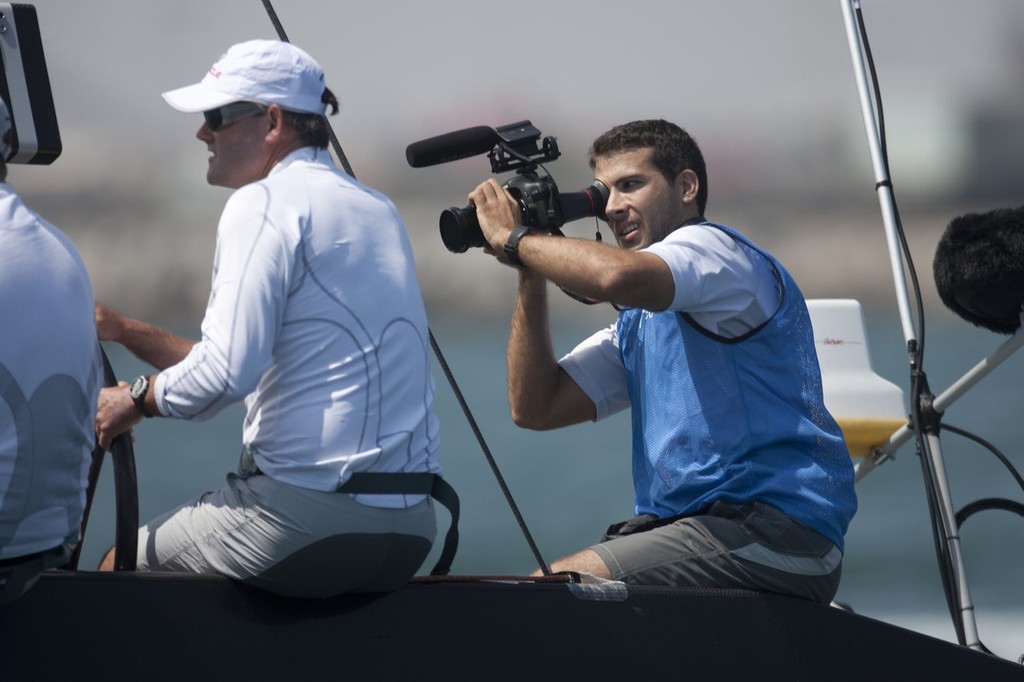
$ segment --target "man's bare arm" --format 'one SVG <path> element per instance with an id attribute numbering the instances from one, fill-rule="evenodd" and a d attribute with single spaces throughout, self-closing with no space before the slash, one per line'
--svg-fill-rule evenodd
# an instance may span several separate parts
<path id="1" fill-rule="evenodd" d="M 195 341 L 175 335 L 164 329 L 121 314 L 97 302 L 96 307 L 97 333 L 101 341 L 112 341 L 121 344 L 140 359 L 161 370 L 176 364 L 186 357 L 194 345 Z"/>

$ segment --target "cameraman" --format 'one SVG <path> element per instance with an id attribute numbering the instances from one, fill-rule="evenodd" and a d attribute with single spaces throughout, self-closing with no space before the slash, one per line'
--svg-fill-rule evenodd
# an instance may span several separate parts
<path id="1" fill-rule="evenodd" d="M 517 225 L 517 206 L 497 181 L 491 178 L 469 194 L 492 256 L 520 268 L 519 290 L 512 322 L 508 354 L 509 398 L 514 423 L 530 429 L 550 429 L 601 418 L 632 407 L 635 518 L 611 526 L 601 542 L 552 564 L 553 571 L 572 571 L 634 584 L 754 589 L 789 594 L 828 604 L 839 586 L 844 533 L 856 508 L 852 466 L 839 428 L 823 405 L 820 373 L 803 294 L 779 261 L 732 230 L 703 218 L 707 194 L 706 164 L 694 140 L 678 126 L 658 119 L 620 125 L 597 138 L 590 151 L 590 165 L 610 192 L 605 215 L 620 249 L 599 242 L 537 234 Z M 549 334 L 546 289 L 547 280 L 588 298 L 611 302 L 622 308 L 615 325 L 597 333 L 556 362 Z"/>

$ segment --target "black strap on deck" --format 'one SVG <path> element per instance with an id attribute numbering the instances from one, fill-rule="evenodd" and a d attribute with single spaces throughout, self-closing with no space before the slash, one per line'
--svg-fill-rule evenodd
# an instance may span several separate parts
<path id="1" fill-rule="evenodd" d="M 356 472 L 337 491 L 351 494 L 419 494 L 430 495 L 447 509 L 451 517 L 450 526 L 445 538 L 441 554 L 430 575 L 437 576 L 448 575 L 458 546 L 459 499 L 453 487 L 439 475 L 425 472 L 418 473 L 388 472 Z"/>

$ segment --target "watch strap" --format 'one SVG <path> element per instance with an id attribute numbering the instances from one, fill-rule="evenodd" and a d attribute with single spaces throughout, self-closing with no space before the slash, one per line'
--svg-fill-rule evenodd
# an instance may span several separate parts
<path id="1" fill-rule="evenodd" d="M 509 262 L 517 267 L 525 267 L 519 256 L 518 249 L 518 245 L 520 241 L 525 235 L 530 233 L 531 228 L 523 225 L 517 225 L 512 231 L 507 240 L 504 246 L 504 250 L 506 257 Z"/>

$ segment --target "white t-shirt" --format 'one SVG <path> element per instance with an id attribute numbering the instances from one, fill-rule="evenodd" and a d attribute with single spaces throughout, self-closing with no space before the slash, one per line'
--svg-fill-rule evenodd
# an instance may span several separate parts
<path id="1" fill-rule="evenodd" d="M 87 271 L 75 247 L 66 236 L 27 207 L 8 184 L 0 183 L 0 559 L 25 556 L 77 541 L 84 505 L 88 470 L 95 441 L 95 412 L 103 373 L 95 325 L 93 292 Z"/>
<path id="2" fill-rule="evenodd" d="M 284 483 L 317 490 L 333 490 L 356 472 L 438 472 L 438 422 L 432 408 L 434 385 L 429 369 L 427 321 L 408 239 L 396 209 L 389 200 L 336 168 L 327 151 L 307 147 L 294 151 L 274 167 L 267 178 L 238 189 L 227 202 L 219 224 L 211 294 L 202 326 L 202 338 L 182 362 L 160 373 L 154 387 L 160 413 L 183 419 L 207 419 L 225 406 L 244 398 L 247 410 L 242 439 L 263 472 Z M 408 506 L 423 497 L 379 495 L 359 499 L 375 506 Z"/>
<path id="3" fill-rule="evenodd" d="M 675 287 L 673 300 L 668 309 L 689 314 L 693 320 L 713 334 L 726 338 L 735 338 L 759 326 L 771 317 L 781 304 L 781 292 L 767 260 L 757 251 L 739 243 L 723 231 L 705 224 L 694 224 L 676 229 L 663 240 L 644 249 L 663 259 L 672 271 Z M 597 421 L 630 407 L 625 368 L 622 364 L 615 324 L 594 333 L 560 360 L 559 364 L 597 406 Z"/>

